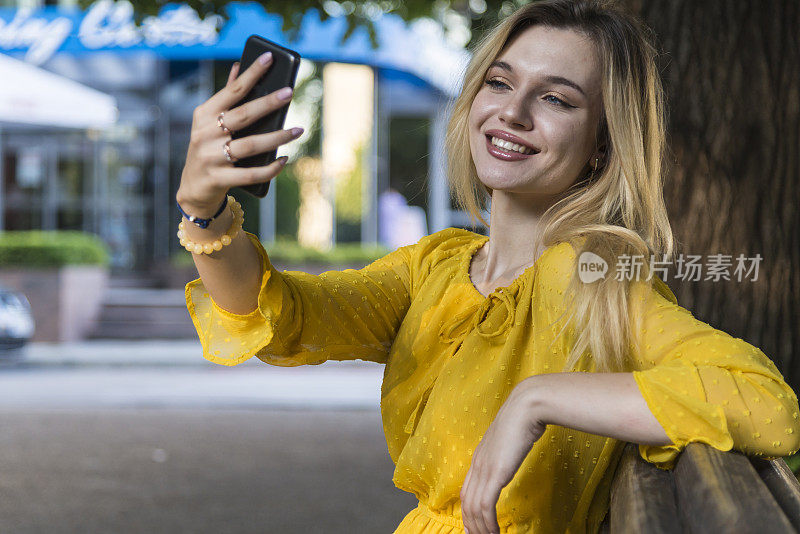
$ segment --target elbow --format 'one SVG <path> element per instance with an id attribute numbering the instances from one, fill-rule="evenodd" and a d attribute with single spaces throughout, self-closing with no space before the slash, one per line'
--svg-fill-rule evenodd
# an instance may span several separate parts
<path id="1" fill-rule="evenodd" d="M 756 443 L 753 444 L 754 453 L 759 456 L 775 457 L 785 457 L 790 456 L 796 453 L 800 450 L 800 423 L 791 416 L 773 420 L 770 426 L 776 425 L 769 434 L 760 432 L 756 432 L 754 436 Z"/>
<path id="2" fill-rule="evenodd" d="M 774 456 L 782 456 L 780 457 L 790 456 L 796 453 L 800 450 L 800 420 L 794 418 L 795 413 L 788 417 L 783 421 L 782 430 L 783 435 L 778 438 L 771 444 L 774 449 Z"/>
<path id="3" fill-rule="evenodd" d="M 765 456 L 774 457 L 785 457 L 792 456 L 800 450 L 800 440 L 794 437 L 790 438 L 792 439 L 778 440 L 772 442 L 771 446 L 766 449 Z M 795 436 L 797 435 L 797 431 L 795 431 Z"/>
<path id="4" fill-rule="evenodd" d="M 753 420 L 752 422 L 756 427 L 761 429 L 760 437 L 758 431 L 754 436 L 758 442 L 759 448 L 765 456 L 778 457 L 790 456 L 800 451 L 800 407 L 794 391 L 782 380 L 775 380 L 767 385 L 774 404 L 770 411 L 773 415 L 759 421 Z M 768 400 L 768 396 L 764 394 L 763 399 Z"/>
<path id="5" fill-rule="evenodd" d="M 783 416 L 780 420 L 781 428 L 780 438 L 779 436 L 772 445 L 776 448 L 776 456 L 789 456 L 797 453 L 800 448 L 800 409 L 797 398 L 792 390 L 787 386 L 788 391 L 786 397 L 778 396 L 781 401 Z"/>

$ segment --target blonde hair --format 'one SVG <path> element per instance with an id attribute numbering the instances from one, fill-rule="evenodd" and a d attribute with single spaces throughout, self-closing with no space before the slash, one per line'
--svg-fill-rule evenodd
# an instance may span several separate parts
<path id="1" fill-rule="evenodd" d="M 623 254 L 644 256 L 641 277 L 631 280 L 609 276 L 591 283 L 581 283 L 575 267 L 564 295 L 570 304 L 561 315 L 572 312 L 560 330 L 575 336 L 563 370 L 569 371 L 588 350 L 595 362 L 597 372 L 630 371 L 638 353 L 642 311 L 638 289 L 661 283 L 655 276 L 648 282 L 651 253 L 659 260 L 671 260 L 673 253 L 673 237 L 662 193 L 666 144 L 664 94 L 655 59 L 657 54 L 650 30 L 634 17 L 624 12 L 612 2 L 600 0 L 542 0 L 523 6 L 501 21 L 479 41 L 466 68 L 462 91 L 452 104 L 445 141 L 449 182 L 458 206 L 468 212 L 473 222 L 479 221 L 488 227 L 481 213 L 490 197 L 492 190 L 481 183 L 470 152 L 468 118 L 472 102 L 483 84 L 488 67 L 519 32 L 534 25 L 573 30 L 589 37 L 596 46 L 602 74 L 602 116 L 598 136 L 598 146 L 606 145 L 604 162 L 598 170 L 578 179 L 544 215 L 543 229 L 536 242 L 548 246 L 570 241 L 578 256 L 585 250 L 600 256 L 612 267 Z"/>

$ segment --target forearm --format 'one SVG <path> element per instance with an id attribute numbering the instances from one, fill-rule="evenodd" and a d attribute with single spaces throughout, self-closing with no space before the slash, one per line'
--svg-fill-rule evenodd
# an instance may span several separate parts
<path id="1" fill-rule="evenodd" d="M 199 276 L 214 302 L 220 307 L 235 314 L 248 314 L 258 307 L 258 296 L 262 275 L 260 258 L 253 244 L 241 229 L 230 244 L 211 254 L 199 254 L 191 253 Z M 226 208 L 220 216 L 213 220 L 205 230 L 183 219 L 187 237 L 190 241 L 198 243 L 210 243 L 224 235 L 233 223 L 233 216 L 230 208 Z"/>
<path id="2" fill-rule="evenodd" d="M 561 426 L 597 435 L 607 436 L 618 440 L 647 445 L 667 445 L 672 443 L 663 428 L 651 412 L 639 390 L 632 373 L 595 373 L 571 372 L 537 375 L 526 379 L 526 391 L 533 410 L 543 423 Z"/>

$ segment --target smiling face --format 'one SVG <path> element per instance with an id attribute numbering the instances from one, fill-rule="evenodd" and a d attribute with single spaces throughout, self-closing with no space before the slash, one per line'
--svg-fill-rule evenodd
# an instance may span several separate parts
<path id="1" fill-rule="evenodd" d="M 525 29 L 509 42 L 486 73 L 484 83 L 474 99 L 469 113 L 470 147 L 478 176 L 483 184 L 495 190 L 542 195 L 556 195 L 566 190 L 589 169 L 590 159 L 599 154 L 595 136 L 599 129 L 602 113 L 600 68 L 594 45 L 587 37 L 572 30 L 558 29 L 537 25 Z M 486 135 L 491 129 L 515 135 L 538 152 L 530 155 L 524 155 L 493 146 Z"/>

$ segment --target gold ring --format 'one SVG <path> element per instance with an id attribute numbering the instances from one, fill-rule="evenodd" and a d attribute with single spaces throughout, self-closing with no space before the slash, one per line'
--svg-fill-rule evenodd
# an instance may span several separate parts
<path id="1" fill-rule="evenodd" d="M 223 122 L 224 112 L 221 112 L 218 116 L 217 120 L 217 124 L 225 133 L 229 134 L 233 132 L 233 131 L 226 127 Z"/>
<path id="2" fill-rule="evenodd" d="M 227 140 L 224 145 L 223 147 L 223 151 L 228 162 L 232 163 L 239 160 L 235 157 L 231 154 L 231 150 L 229 144 L 231 140 Z"/>

